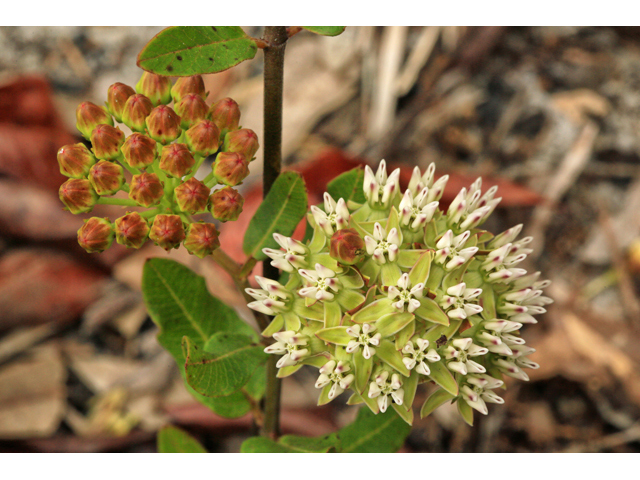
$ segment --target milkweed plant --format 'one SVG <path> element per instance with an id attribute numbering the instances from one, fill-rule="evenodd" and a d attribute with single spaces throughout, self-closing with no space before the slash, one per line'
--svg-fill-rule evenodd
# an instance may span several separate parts
<path id="1" fill-rule="evenodd" d="M 158 342 L 174 356 L 190 394 L 217 414 L 231 419 L 251 412 L 262 435 L 245 440 L 241 452 L 321 452 L 396 451 L 402 444 L 418 410 L 423 418 L 445 403 L 455 403 L 463 420 L 473 425 L 473 410 L 487 415 L 488 405 L 505 402 L 499 394 L 506 377 L 528 381 L 526 370 L 539 368 L 519 331 L 526 324 L 534 324 L 551 301 L 542 291 L 550 283 L 520 267 L 530 250 L 531 237 L 520 238 L 522 224 L 495 235 L 481 228 L 500 201 L 495 186 L 483 192 L 481 178 L 459 192 L 448 206 L 441 201 L 449 176 L 437 176 L 433 162 L 424 172 L 415 166 L 406 190 L 401 190 L 399 168 L 389 173 L 383 159 L 374 171 L 369 166 L 346 172 L 329 183 L 321 205 L 308 207 L 303 179 L 294 172 L 280 173 L 280 134 L 284 47 L 288 39 L 302 30 L 323 35 L 338 36 L 346 27 L 265 27 L 263 39 L 252 38 L 238 27 L 169 27 L 152 39 L 138 56 L 138 65 L 145 70 L 135 88 L 117 82 L 108 89 L 105 107 L 84 101 L 76 110 L 77 128 L 85 140 L 58 150 L 59 171 L 69 178 L 60 188 L 60 199 L 71 214 L 88 213 L 98 204 L 122 206 L 124 214 L 115 219 L 91 217 L 78 229 L 78 243 L 89 253 L 103 252 L 115 242 L 138 250 L 148 239 L 167 251 L 183 246 L 190 254 L 214 260 L 228 273 L 254 313 L 258 332 L 232 308 L 210 294 L 202 278 L 178 262 L 159 258 L 147 260 L 143 273 L 143 294 L 150 316 L 159 328 Z M 251 220 L 242 242 L 248 261 L 236 263 L 220 247 L 216 222 L 236 221 L 244 207 L 240 187 L 260 146 L 255 132 L 240 125 L 240 107 L 228 97 L 209 104 L 201 74 L 214 73 L 254 57 L 257 49 L 264 49 L 265 79 L 264 200 Z M 333 434 L 321 437 L 279 436 L 280 381 L 306 365 L 317 370 L 318 406 L 343 397 L 349 405 L 363 404 L 354 423 Z M 158 451 L 206 451 L 195 439 L 176 427 L 165 427 L 158 435 Z M 430 384 L 431 392 L 422 405 L 414 405 L 419 384 Z M 296 227 L 306 216 L 307 232 L 304 241 L 291 238 Z M 263 261 L 265 272 L 249 284 L 256 262 Z"/>

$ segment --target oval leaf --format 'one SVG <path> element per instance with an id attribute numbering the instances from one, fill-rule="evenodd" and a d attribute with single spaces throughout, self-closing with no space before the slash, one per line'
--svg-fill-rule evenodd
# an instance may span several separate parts
<path id="1" fill-rule="evenodd" d="M 387 337 L 398 332 L 414 320 L 414 315 L 408 312 L 399 312 L 383 316 L 376 323 L 377 333 L 381 333 L 382 337 Z"/>
<path id="2" fill-rule="evenodd" d="M 199 393 L 206 396 L 218 397 L 230 395 L 241 388 L 247 383 L 258 366 L 264 363 L 267 357 L 261 346 L 255 346 L 249 337 L 239 334 L 221 332 L 212 337 L 205 345 L 204 349 L 198 347 L 187 336 L 183 341 L 183 347 L 186 353 L 186 360 L 185 365 L 187 382 Z"/>
<path id="3" fill-rule="evenodd" d="M 137 65 L 143 69 L 157 74 L 171 76 L 187 76 L 220 72 L 254 57 L 257 51 L 257 46 L 254 40 L 246 35 L 240 27 L 234 26 L 211 27 L 207 26 L 176 26 L 166 28 L 152 38 L 138 55 Z"/>
<path id="4" fill-rule="evenodd" d="M 353 359 L 355 374 L 355 386 L 358 393 L 362 395 L 367 395 L 366 389 L 369 385 L 369 381 L 373 366 L 373 358 L 365 359 L 361 352 L 357 352 L 353 355 Z"/>
<path id="5" fill-rule="evenodd" d="M 413 420 L 414 416 L 413 411 L 412 409 L 407 410 L 404 405 L 398 405 L 394 403 L 392 405 L 393 408 L 400 417 L 410 426 L 412 425 Z"/>
<path id="6" fill-rule="evenodd" d="M 307 208 L 307 193 L 301 176 L 294 172 L 285 172 L 277 178 L 267 196 L 257 210 L 250 222 L 244 237 L 243 247 L 244 253 L 253 257 L 258 260 L 263 260 L 268 257 L 262 252 L 262 248 L 269 248 L 280 249 L 273 237 L 273 233 L 279 233 L 285 236 L 292 235 L 299 222 L 305 215 Z"/>
<path id="7" fill-rule="evenodd" d="M 358 203 L 364 203 L 366 200 L 363 189 L 364 175 L 364 171 L 362 167 L 357 167 L 340 175 L 327 184 L 327 191 L 337 202 L 339 198 L 343 198 L 345 202 L 352 201 Z"/>
<path id="8" fill-rule="evenodd" d="M 436 409 L 440 406 L 454 398 L 455 396 L 443 389 L 438 389 L 431 394 L 427 399 L 423 405 L 420 414 L 421 418 L 424 418 L 430 414 Z"/>
<path id="9" fill-rule="evenodd" d="M 389 409 L 384 413 L 374 414 L 367 408 L 361 408 L 355 421 L 342 429 L 338 433 L 342 453 L 390 453 L 398 451 L 412 428 L 393 410 Z"/>
<path id="10" fill-rule="evenodd" d="M 204 447 L 194 438 L 186 432 L 171 425 L 163 427 L 158 433 L 157 438 L 157 447 L 158 453 L 208 453 Z"/>
<path id="11" fill-rule="evenodd" d="M 395 311 L 391 305 L 392 301 L 387 297 L 375 301 L 360 310 L 352 316 L 352 321 L 359 324 L 366 323 L 373 323 L 383 316 Z"/>
<path id="12" fill-rule="evenodd" d="M 344 326 L 338 326 L 336 327 L 327 328 L 316 331 L 316 336 L 322 340 L 329 343 L 346 346 L 349 342 L 355 338 L 350 335 L 346 332 L 348 327 Z"/>
<path id="13" fill-rule="evenodd" d="M 383 339 L 377 348 L 375 355 L 397 371 L 406 377 L 409 377 L 410 372 L 402 361 L 403 357 L 399 351 L 395 349 L 395 344 Z"/>
<path id="14" fill-rule="evenodd" d="M 313 33 L 325 36 L 336 36 L 341 34 L 345 30 L 346 26 L 304 26 L 300 28 L 302 28 Z"/>
<path id="15" fill-rule="evenodd" d="M 452 395 L 457 396 L 459 391 L 457 383 L 451 373 L 442 361 L 429 364 L 430 372 L 429 377 L 436 383 Z"/>
<path id="16" fill-rule="evenodd" d="M 450 323 L 450 319 L 442 310 L 435 301 L 427 297 L 424 297 L 419 299 L 421 305 L 414 311 L 415 315 L 428 321 L 442 325 L 448 326 Z"/>
<path id="17" fill-rule="evenodd" d="M 465 401 L 460 398 L 457 402 L 458 411 L 464 420 L 469 426 L 473 426 L 473 410 L 471 406 Z"/>

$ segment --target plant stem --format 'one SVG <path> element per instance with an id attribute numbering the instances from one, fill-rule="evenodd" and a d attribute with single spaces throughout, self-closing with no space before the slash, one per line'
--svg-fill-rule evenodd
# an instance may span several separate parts
<path id="1" fill-rule="evenodd" d="M 129 199 L 110 197 L 101 197 L 97 200 L 97 204 L 112 205 L 129 206 L 136 207 L 141 206 L 133 200 Z"/>
<path id="2" fill-rule="evenodd" d="M 268 44 L 264 49 L 264 149 L 263 194 L 265 198 L 281 171 L 282 153 L 281 149 L 282 141 L 283 78 L 284 74 L 284 57 L 286 44 L 288 36 L 286 27 L 271 26 L 265 28 L 263 40 Z M 263 403 L 264 418 L 261 434 L 268 437 L 275 438 L 280 435 L 280 403 L 281 381 L 277 376 L 276 357 L 271 355 L 267 363 L 267 380 L 265 396 Z M 277 280 L 279 276 L 277 269 L 270 265 L 266 259 L 263 263 L 263 276 L 267 278 Z"/>

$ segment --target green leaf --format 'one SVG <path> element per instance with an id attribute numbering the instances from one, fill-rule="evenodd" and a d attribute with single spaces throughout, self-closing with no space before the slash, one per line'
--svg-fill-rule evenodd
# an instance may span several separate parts
<path id="1" fill-rule="evenodd" d="M 324 326 L 327 328 L 340 326 L 340 323 L 342 318 L 342 314 L 340 306 L 337 301 L 324 301 Z"/>
<path id="2" fill-rule="evenodd" d="M 395 411 L 390 409 L 386 412 L 375 415 L 368 408 L 361 408 L 355 421 L 338 432 L 341 445 L 340 451 L 344 453 L 391 453 L 399 450 L 411 429 Z"/>
<path id="3" fill-rule="evenodd" d="M 164 427 L 158 432 L 157 439 L 157 447 L 158 453 L 208 453 L 204 447 L 194 438 L 186 432 L 176 427 L 168 425 Z"/>
<path id="4" fill-rule="evenodd" d="M 424 297 L 419 299 L 421 305 L 414 311 L 415 315 L 428 321 L 442 325 L 450 325 L 450 318 L 445 314 L 435 301 L 427 297 Z"/>
<path id="5" fill-rule="evenodd" d="M 208 26 L 176 26 L 166 28 L 152 38 L 138 55 L 137 64 L 140 68 L 157 74 L 171 76 L 187 76 L 220 72 L 254 57 L 257 51 L 257 46 L 254 40 L 246 35 L 240 27 L 233 26 L 212 27 Z"/>
<path id="6" fill-rule="evenodd" d="M 473 426 L 473 410 L 471 406 L 467 402 L 460 398 L 459 398 L 457 402 L 458 411 L 464 420 L 469 426 Z"/>
<path id="7" fill-rule="evenodd" d="M 327 328 L 316 331 L 316 336 L 326 342 L 335 344 L 340 345 L 347 345 L 349 341 L 355 339 L 345 331 L 349 328 L 345 326 L 338 326 L 336 327 Z"/>
<path id="8" fill-rule="evenodd" d="M 344 31 L 346 27 L 344 26 L 303 26 L 302 28 L 313 33 L 326 36 L 335 36 L 340 35 Z"/>
<path id="9" fill-rule="evenodd" d="M 398 312 L 381 317 L 376 323 L 377 333 L 380 333 L 383 338 L 397 333 L 415 319 L 414 315 L 408 312 Z"/>
<path id="10" fill-rule="evenodd" d="M 479 298 L 479 305 L 483 307 L 483 311 L 481 313 L 482 318 L 489 321 L 497 317 L 496 304 L 495 294 L 493 288 L 490 284 L 484 283 L 482 285 L 482 292 Z"/>
<path id="11" fill-rule="evenodd" d="M 185 365 L 187 382 L 199 393 L 206 396 L 218 397 L 232 394 L 247 383 L 258 366 L 265 363 L 267 356 L 261 346 L 256 346 L 249 337 L 239 334 L 220 332 L 207 341 L 203 350 L 187 337 L 183 340 L 183 347 L 186 353 L 186 361 Z"/>
<path id="12" fill-rule="evenodd" d="M 380 266 L 381 276 L 381 280 L 384 285 L 389 286 L 396 286 L 398 281 L 402 275 L 402 272 L 399 266 L 395 262 L 391 263 L 388 262 Z"/>
<path id="13" fill-rule="evenodd" d="M 241 453 L 325 453 L 337 447 L 339 440 L 335 432 L 321 437 L 307 437 L 291 435 L 286 435 L 280 438 L 277 442 L 265 437 L 252 437 L 246 440 L 241 446 Z"/>
<path id="14" fill-rule="evenodd" d="M 355 323 L 374 323 L 381 317 L 394 311 L 393 307 L 391 306 L 392 302 L 388 297 L 385 297 L 375 301 L 363 308 L 353 315 L 352 320 Z"/>
<path id="15" fill-rule="evenodd" d="M 411 409 L 416 394 L 418 383 L 419 377 L 419 373 L 413 369 L 409 378 L 403 379 L 403 385 L 404 393 L 403 404 L 406 409 Z"/>
<path id="16" fill-rule="evenodd" d="M 431 265 L 433 257 L 433 251 L 427 251 L 421 255 L 409 273 L 409 277 L 412 287 L 420 283 L 426 284 L 426 281 L 429 275 Z"/>
<path id="17" fill-rule="evenodd" d="M 410 426 L 412 425 L 414 416 L 413 411 L 411 408 L 407 410 L 404 405 L 398 405 L 394 403 L 393 402 L 392 406 L 396 413 Z"/>
<path id="18" fill-rule="evenodd" d="M 277 178 L 267 196 L 258 208 L 250 222 L 244 237 L 243 249 L 245 254 L 249 255 L 259 260 L 263 260 L 267 258 L 261 249 L 266 248 L 280 249 L 279 245 L 273 238 L 273 233 L 279 233 L 285 236 L 290 236 L 306 213 L 307 207 L 307 193 L 301 176 L 294 172 L 285 172 Z"/>
<path id="19" fill-rule="evenodd" d="M 358 393 L 363 395 L 363 396 L 367 394 L 366 389 L 369 385 L 369 381 L 373 366 L 373 358 L 366 359 L 359 350 L 353 354 L 353 360 L 355 375 L 355 386 Z"/>
<path id="20" fill-rule="evenodd" d="M 235 311 L 214 297 L 208 292 L 204 278 L 196 274 L 186 267 L 174 261 L 166 259 L 155 258 L 148 260 L 144 267 L 142 282 L 143 295 L 149 314 L 160 330 L 158 341 L 174 358 L 183 377 L 185 376 L 185 358 L 181 345 L 183 336 L 189 336 L 199 347 L 204 348 L 206 341 L 218 332 L 230 332 L 246 335 L 257 341 L 258 336 L 250 327 L 239 318 Z M 243 415 L 249 411 L 251 406 L 242 392 L 237 392 L 227 397 L 215 398 L 202 396 L 187 384 L 187 390 L 199 401 L 219 415 L 229 418 L 235 418 Z M 258 369 L 247 385 L 245 389 L 255 400 L 259 400 L 264 392 L 265 384 L 264 369 Z"/>
<path id="21" fill-rule="evenodd" d="M 438 389 L 431 394 L 427 399 L 423 405 L 420 414 L 421 418 L 424 418 L 430 414 L 436 409 L 451 399 L 455 398 L 455 396 L 443 389 Z"/>
<path id="22" fill-rule="evenodd" d="M 377 346 L 375 355 L 404 376 L 409 378 L 410 372 L 402 361 L 403 357 L 399 351 L 395 349 L 395 344 L 390 342 L 387 340 L 382 340 L 379 346 Z"/>
<path id="23" fill-rule="evenodd" d="M 364 171 L 362 167 L 358 167 L 340 175 L 327 184 L 327 191 L 337 202 L 339 198 L 343 198 L 347 202 L 350 200 L 359 203 L 364 203 L 366 200 L 363 189 Z"/>
<path id="24" fill-rule="evenodd" d="M 430 373 L 429 377 L 436 383 L 452 395 L 457 396 L 458 394 L 458 385 L 453 376 L 442 360 L 441 361 L 429 364 Z"/>

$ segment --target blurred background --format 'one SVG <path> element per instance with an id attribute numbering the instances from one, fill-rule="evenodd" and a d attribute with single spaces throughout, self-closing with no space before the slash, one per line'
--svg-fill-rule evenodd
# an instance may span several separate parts
<path id="1" fill-rule="evenodd" d="M 345 170 L 386 159 L 391 168 L 402 167 L 405 183 L 413 167 L 437 163 L 436 175 L 450 174 L 443 204 L 482 175 L 484 189 L 497 184 L 502 202 L 485 227 L 495 234 L 521 222 L 536 241 L 524 267 L 554 281 L 545 294 L 556 300 L 537 325 L 528 325 L 522 332 L 541 369 L 528 371 L 531 382 L 509 381 L 504 405 L 491 405 L 487 418 L 476 412 L 474 428 L 466 427 L 454 408 L 443 406 L 426 419 L 417 419 L 403 450 L 410 452 L 485 452 L 640 451 L 640 28 L 350 27 L 339 37 L 325 38 L 303 32 L 290 39 L 286 51 L 283 147 L 286 167 L 303 173 L 312 203 L 319 203 L 327 182 Z M 134 65 L 138 51 L 163 27 L 0 27 L 0 452 L 155 451 L 155 431 L 170 422 L 197 436 L 211 452 L 234 452 L 252 432 L 250 417 L 230 420 L 217 417 L 188 396 L 172 358 L 156 342 L 157 329 L 148 317 L 139 290 L 144 259 L 167 254 L 149 243 L 138 252 L 115 245 L 102 254 L 88 255 L 76 243 L 76 232 L 88 216 L 121 216 L 122 207 L 100 205 L 89 215 L 74 216 L 63 210 L 56 192 L 65 179 L 58 173 L 57 148 L 81 139 L 75 128 L 75 108 L 84 99 L 103 105 L 109 85 L 118 81 L 134 86 L 142 72 Z M 318 435 L 337 430 L 355 418 L 356 408 L 345 406 L 346 396 L 317 409 L 316 370 L 306 368 L 284 381 L 282 425 L 285 433 Z M 262 132 L 262 51 L 255 58 L 221 74 L 205 76 L 210 102 L 229 95 L 241 105 L 243 127 Z M 238 240 L 261 198 L 259 156 L 241 190 L 247 201 L 240 221 L 222 225 L 221 246 L 238 260 L 244 259 Z M 210 261 L 193 258 L 182 247 L 169 255 L 205 276 L 211 291 L 249 319 L 248 310 L 224 274 Z M 431 390 L 425 385 L 414 404 L 419 407 Z M 251 36 L 262 36 L 262 27 L 245 27 Z"/>

